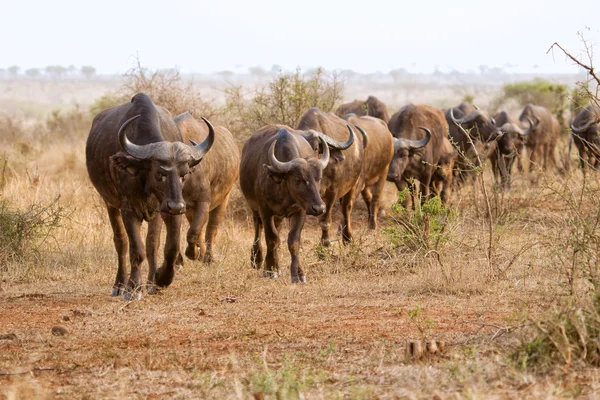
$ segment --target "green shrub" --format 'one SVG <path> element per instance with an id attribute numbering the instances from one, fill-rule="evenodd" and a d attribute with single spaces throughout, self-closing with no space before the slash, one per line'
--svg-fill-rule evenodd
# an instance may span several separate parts
<path id="1" fill-rule="evenodd" d="M 66 208 L 59 204 L 60 195 L 48 204 L 36 203 L 30 205 L 24 210 L 15 209 L 9 206 L 6 200 L 0 201 L 0 260 L 22 259 L 32 255 L 37 255 L 41 247 L 52 234 L 53 231 L 59 226 L 61 221 L 67 214 Z"/>
<path id="2" fill-rule="evenodd" d="M 256 88 L 252 91 L 245 92 L 242 87 L 233 87 L 225 91 L 226 104 L 223 111 L 223 115 L 231 131 L 235 134 L 239 141 L 243 141 L 261 127 L 268 124 L 282 124 L 295 127 L 303 114 L 311 107 L 317 107 L 326 112 L 333 111 L 341 102 L 343 95 L 343 82 L 337 74 L 327 75 L 323 69 L 318 69 L 308 76 L 299 70 L 293 73 L 281 73 L 265 86 Z"/>
<path id="3" fill-rule="evenodd" d="M 397 246 L 403 245 L 414 251 L 421 249 L 428 250 L 438 247 L 449 239 L 446 230 L 446 226 L 454 219 L 455 214 L 448 206 L 444 205 L 438 196 L 432 197 L 419 206 L 417 201 L 417 206 L 414 212 L 410 212 L 405 209 L 402 204 L 410 194 L 409 188 L 407 188 L 402 191 L 398 192 L 398 201 L 392 206 L 392 210 L 395 224 L 394 226 L 384 228 L 384 231 L 388 236 L 393 244 Z"/>
<path id="4" fill-rule="evenodd" d="M 553 83 L 539 78 L 532 81 L 527 81 L 505 84 L 503 88 L 503 96 L 499 100 L 499 104 L 510 99 L 516 100 L 520 107 L 530 103 L 548 108 L 556 117 L 563 128 L 566 128 L 565 112 L 567 108 L 569 91 L 566 85 Z"/>

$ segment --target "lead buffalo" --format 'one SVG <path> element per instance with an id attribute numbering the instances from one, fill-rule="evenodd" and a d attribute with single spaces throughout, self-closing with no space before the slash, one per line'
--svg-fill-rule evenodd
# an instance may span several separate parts
<path id="1" fill-rule="evenodd" d="M 445 113 L 445 117 L 449 126 L 449 137 L 453 145 L 457 148 L 459 155 L 456 164 L 455 176 L 459 184 L 465 181 L 473 169 L 479 166 L 483 158 L 480 154 L 484 151 L 485 145 L 490 143 L 501 135 L 500 131 L 494 124 L 494 120 L 485 112 L 472 105 L 466 103 L 462 103 L 457 107 L 448 109 Z"/>
<path id="2" fill-rule="evenodd" d="M 183 188 L 183 195 L 187 206 L 186 215 L 190 226 L 186 236 L 188 244 L 185 253 L 187 257 L 194 260 L 202 258 L 204 262 L 210 263 L 213 257 L 212 252 L 214 240 L 221 220 L 225 212 L 228 202 L 230 190 L 238 177 L 240 160 L 239 151 L 232 134 L 225 127 L 217 126 L 214 131 L 214 141 L 211 150 L 195 168 L 186 181 Z M 188 112 L 175 117 L 175 121 L 186 142 L 202 141 L 208 137 L 209 131 L 205 125 L 200 123 Z M 200 239 L 201 232 L 206 224 L 205 240 L 206 246 Z"/>
<path id="3" fill-rule="evenodd" d="M 331 113 L 325 113 L 317 108 L 311 108 L 300 119 L 297 129 L 306 131 L 303 135 L 316 151 L 319 145 L 318 140 L 322 136 L 328 145 L 331 156 L 331 160 L 323 173 L 323 178 L 321 182 L 321 195 L 327 207 L 326 212 L 320 218 L 320 225 L 322 229 L 321 245 L 330 246 L 329 231 L 331 226 L 333 206 L 339 198 L 343 217 L 341 224 L 342 239 L 344 244 L 350 243 L 352 237 L 351 214 L 354 202 L 356 188 L 362 167 L 363 159 L 363 142 L 355 139 L 354 131 L 345 121 Z"/>
<path id="4" fill-rule="evenodd" d="M 589 105 L 587 107 L 578 112 L 571 124 L 572 135 L 572 139 L 578 149 L 580 161 L 580 165 L 583 171 L 585 171 L 587 163 L 596 169 L 599 165 L 600 161 L 600 139 L 599 135 L 600 127 L 600 107 Z"/>
<path id="5" fill-rule="evenodd" d="M 435 108 L 425 105 L 416 105 L 410 104 L 401 108 L 397 113 L 393 115 L 388 124 L 390 131 L 394 137 L 394 155 L 388 171 L 388 181 L 394 182 L 400 191 L 407 188 L 412 178 L 416 179 L 420 184 L 416 195 L 422 194 L 422 202 L 430 196 L 430 187 L 432 178 L 441 156 L 443 148 L 443 139 L 447 136 L 448 126 L 442 112 Z"/>
<path id="6" fill-rule="evenodd" d="M 357 188 L 357 192 L 360 192 L 368 210 L 369 229 L 377 229 L 377 219 L 381 197 L 386 180 L 389 166 L 394 154 L 394 143 L 392 135 L 389 130 L 386 123 L 380 119 L 368 116 L 359 117 L 353 114 L 346 115 L 346 120 L 357 127 L 363 134 L 367 139 L 368 145 L 365 146 L 364 152 L 362 169 Z"/>
<path id="7" fill-rule="evenodd" d="M 113 232 L 113 238 L 118 257 L 118 269 L 112 292 L 113 296 L 124 294 L 127 299 L 138 295 L 141 286 L 140 267 L 146 256 L 140 230 L 143 220 L 148 221 L 150 232 L 158 232 L 163 221 L 157 217 L 160 212 L 167 226 L 167 236 L 164 254 L 164 265 L 157 270 L 155 265 L 150 265 L 147 282 L 148 290 L 155 291 L 155 284 L 164 288 L 172 282 L 174 275 L 174 265 L 179 253 L 181 218 L 186 206 L 182 194 L 183 181 L 188 177 L 191 169 L 199 163 L 211 147 L 215 132 L 209 122 L 205 120 L 209 128 L 208 138 L 199 145 L 191 146 L 182 143 L 182 136 L 169 112 L 155 105 L 146 94 L 136 94 L 130 102 L 102 111 L 94 119 L 86 146 L 86 164 L 91 181 L 105 202 Z M 131 272 L 128 281 L 126 274 L 126 257 L 129 245 Z"/>
<path id="8" fill-rule="evenodd" d="M 323 214 L 326 208 L 319 194 L 319 184 L 330 159 L 329 149 L 321 136 L 320 140 L 323 145 L 323 154 L 320 159 L 316 157 L 313 148 L 297 131 L 283 125 L 270 125 L 262 128 L 245 143 L 242 152 L 240 168 L 240 183 L 241 189 L 252 211 L 255 232 L 251 255 L 252 264 L 256 268 L 261 268 L 263 261 L 263 253 L 260 238 L 263 227 L 267 246 L 265 276 L 277 277 L 279 273 L 279 264 L 278 251 L 280 240 L 278 235 L 283 218 L 290 218 L 290 231 L 288 237 L 288 247 L 292 259 L 290 268 L 292 283 L 305 282 L 304 272 L 300 265 L 299 256 L 302 229 L 307 214 L 317 216 Z"/>
<path id="9" fill-rule="evenodd" d="M 336 110 L 336 115 L 343 118 L 348 114 L 355 114 L 358 116 L 371 116 L 382 120 L 387 123 L 389 121 L 390 117 L 387 107 L 384 103 L 374 96 L 369 96 L 366 101 L 358 100 L 343 104 Z"/>
<path id="10" fill-rule="evenodd" d="M 505 190 L 510 190 L 512 169 L 515 161 L 520 160 L 520 155 L 523 149 L 525 140 L 531 131 L 531 127 L 533 123 L 528 123 L 527 128 L 521 128 L 504 110 L 494 116 L 497 127 L 501 130 L 502 134 L 490 148 L 488 153 L 495 181 Z"/>
<path id="11" fill-rule="evenodd" d="M 526 141 L 525 145 L 529 152 L 530 162 L 529 168 L 530 172 L 536 167 L 546 170 L 550 162 L 558 167 L 556 156 L 556 145 L 560 135 L 560 126 L 555 116 L 545 107 L 527 104 L 520 115 L 519 120 L 522 126 L 527 126 L 530 131 Z"/>

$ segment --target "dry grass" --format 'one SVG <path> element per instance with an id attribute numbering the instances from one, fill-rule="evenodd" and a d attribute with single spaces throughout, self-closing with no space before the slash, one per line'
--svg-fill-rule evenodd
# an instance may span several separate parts
<path id="1" fill-rule="evenodd" d="M 329 249 L 318 248 L 319 227 L 314 218 L 309 219 L 303 238 L 302 260 L 308 275 L 307 285 L 289 284 L 289 257 L 284 240 L 281 253 L 284 276 L 277 280 L 267 280 L 249 266 L 252 227 L 238 190 L 217 240 L 215 265 L 188 262 L 176 274 L 174 285 L 159 294 L 129 304 L 108 295 L 117 268 L 110 227 L 102 201 L 86 177 L 83 134 L 68 142 L 28 143 L 27 151 L 17 139 L 4 148 L 9 161 L 6 183 L 0 197 L 21 210 L 33 203 L 50 203 L 57 195 L 70 212 L 36 255 L 0 264 L 0 398 L 262 398 L 450 398 L 549 398 L 594 397 L 600 390 L 599 371 L 585 368 L 554 369 L 538 375 L 523 370 L 507 356 L 529 335 L 523 324 L 526 316 L 541 316 L 571 291 L 564 269 L 548 249 L 569 208 L 554 188 L 564 179 L 550 173 L 535 178 L 517 175 L 511 193 L 491 196 L 494 220 L 493 275 L 488 275 L 486 213 L 481 193 L 469 186 L 455 192 L 452 207 L 456 215 L 444 231 L 445 239 L 426 248 L 408 248 L 393 241 L 388 230 L 397 228 L 390 207 L 396 197 L 393 186 L 386 187 L 384 229 L 377 232 L 367 232 L 364 204 L 356 205 L 355 242 L 344 249 L 338 241 Z M 433 340 L 446 342 L 446 352 L 441 356 L 413 362 L 404 357 L 407 342 Z M 574 170 L 567 187 L 577 188 L 582 181 L 580 173 Z M 60 324 L 68 330 L 67 336 L 54 336 L 50 330 Z M 35 186 L 27 175 L 38 167 L 39 180 Z M 574 284 L 579 288 L 586 287 L 581 277 Z M 486 174 L 486 183 L 491 190 L 491 177 Z"/>

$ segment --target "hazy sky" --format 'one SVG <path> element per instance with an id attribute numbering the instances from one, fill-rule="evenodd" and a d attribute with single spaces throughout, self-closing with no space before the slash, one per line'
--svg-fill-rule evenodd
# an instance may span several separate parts
<path id="1" fill-rule="evenodd" d="M 437 66 L 442 70 L 478 71 L 480 65 L 495 67 L 514 66 L 507 71 L 524 72 L 577 72 L 576 68 L 556 51 L 554 57 L 545 53 L 555 40 L 577 53 L 583 48 L 576 34 L 581 30 L 592 43 L 600 43 L 600 0 L 558 1 L 507 0 L 503 1 L 377 1 L 359 0 L 335 1 L 233 0 L 191 1 L 133 1 L 123 0 L 77 1 L 55 0 L 50 1 L 0 0 L 0 68 L 17 63 L 22 69 L 52 65 L 93 65 L 102 73 L 121 73 L 131 67 L 137 53 L 143 65 L 153 68 L 179 67 L 182 72 L 208 72 L 224 70 L 245 71 L 251 66 L 260 65 L 269 70 L 274 63 L 287 69 L 317 67 L 350 69 L 361 72 L 387 71 L 403 67 L 414 72 L 430 72 Z"/>

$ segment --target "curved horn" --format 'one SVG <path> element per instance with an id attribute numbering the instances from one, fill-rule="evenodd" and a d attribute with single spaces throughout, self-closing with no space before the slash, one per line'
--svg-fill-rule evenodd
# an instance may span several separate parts
<path id="1" fill-rule="evenodd" d="M 155 150 L 154 146 L 144 145 L 137 145 L 129 141 L 126 135 L 126 129 L 129 124 L 133 121 L 142 116 L 139 114 L 131 118 L 130 118 L 123 123 L 118 132 L 118 137 L 120 146 L 123 152 L 135 158 L 140 159 L 147 159 L 151 158 Z"/>
<path id="2" fill-rule="evenodd" d="M 289 172 L 293 165 L 292 161 L 281 162 L 276 158 L 275 153 L 275 147 L 278 139 L 274 140 L 269 149 L 269 158 L 273 167 L 279 172 L 284 173 Z M 329 152 L 327 148 L 327 160 L 329 157 Z"/>
<path id="3" fill-rule="evenodd" d="M 320 138 L 322 145 L 323 149 L 323 153 L 320 159 L 319 160 L 321 164 L 323 169 L 326 168 L 329 162 L 330 156 L 330 152 L 329 147 L 323 137 L 318 137 Z"/>
<path id="4" fill-rule="evenodd" d="M 363 137 L 363 148 L 366 148 L 368 144 L 368 135 L 366 131 L 359 126 L 357 125 L 354 126 L 361 132 L 361 133 Z"/>
<path id="5" fill-rule="evenodd" d="M 454 124 L 458 125 L 464 122 L 465 118 L 464 117 L 459 120 L 456 120 L 456 119 L 453 112 L 453 108 L 450 108 L 449 112 L 451 119 L 452 120 Z"/>
<path id="6" fill-rule="evenodd" d="M 354 132 L 348 123 L 347 126 L 350 133 L 350 135 L 349 139 L 345 142 L 341 142 L 337 141 L 326 135 L 322 133 L 318 136 L 320 137 L 331 147 L 338 150 L 344 150 L 350 147 L 354 141 Z"/>
<path id="7" fill-rule="evenodd" d="M 427 128 L 419 126 L 418 128 L 426 132 L 426 136 L 420 140 L 414 140 L 402 138 L 394 138 L 394 150 L 396 151 L 400 149 L 407 149 L 409 150 L 414 149 L 418 149 L 424 147 L 429 141 L 432 135 L 431 131 Z"/>
<path id="8" fill-rule="evenodd" d="M 209 131 L 207 138 L 203 142 L 199 144 L 194 141 L 190 139 L 190 141 L 192 144 L 192 153 L 191 155 L 194 161 L 194 165 L 200 162 L 204 156 L 205 156 L 212 146 L 214 142 L 215 138 L 215 133 L 213 125 L 209 122 L 206 118 L 202 117 L 202 120 L 208 125 Z"/>
<path id="9" fill-rule="evenodd" d="M 582 133 L 584 132 L 591 127 L 594 123 L 595 122 L 593 118 L 590 118 L 590 119 L 587 123 L 580 127 L 575 127 L 573 123 L 573 121 L 570 126 L 571 130 L 575 133 Z"/>
<path id="10" fill-rule="evenodd" d="M 479 111 L 480 110 L 479 107 L 474 104 L 472 104 L 472 105 L 474 109 Z"/>

